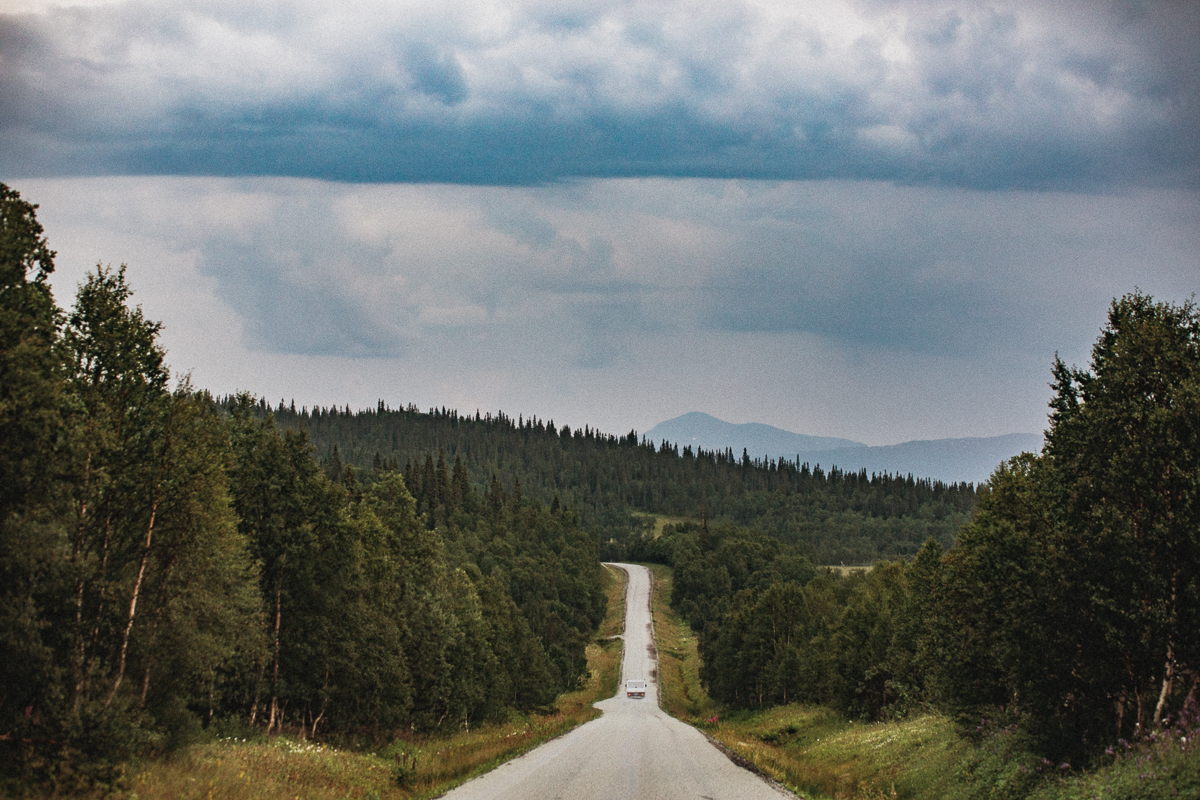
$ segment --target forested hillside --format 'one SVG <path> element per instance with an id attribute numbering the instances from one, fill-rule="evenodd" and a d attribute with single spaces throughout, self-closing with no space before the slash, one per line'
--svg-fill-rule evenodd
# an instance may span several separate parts
<path id="1" fill-rule="evenodd" d="M 0 794 L 49 783 L 58 791 L 111 783 L 131 755 L 170 751 L 204 726 L 225 725 L 311 737 L 332 734 L 369 741 L 405 732 L 462 726 L 550 703 L 586 676 L 585 646 L 604 613 L 598 546 L 573 512 L 494 485 L 480 496 L 460 466 L 444 484 L 420 483 L 414 499 L 399 472 L 383 468 L 326 476 L 304 432 L 282 428 L 248 395 L 221 404 L 184 383 L 173 387 L 155 324 L 134 304 L 124 269 L 96 267 L 68 312 L 57 308 L 47 282 L 54 260 L 32 206 L 0 184 L 0 654 Z"/>
<path id="2" fill-rule="evenodd" d="M 281 401 L 273 410 L 263 403 L 260 412 L 272 411 L 281 425 L 306 432 L 332 475 L 350 466 L 362 469 L 389 467 L 402 469 L 411 488 L 436 480 L 434 458 L 461 465 L 481 489 L 493 478 L 547 504 L 557 501 L 578 510 L 583 524 L 605 543 L 605 558 L 624 559 L 629 543 L 643 535 L 635 511 L 729 522 L 761 530 L 789 544 L 798 544 L 818 563 L 871 563 L 882 558 L 911 557 L 930 537 L 948 547 L 975 505 L 975 488 L 968 484 L 949 485 L 916 477 L 827 471 L 785 459 L 762 462 L 744 453 L 696 451 L 665 444 L 656 446 L 633 432 L 617 437 L 590 429 L 557 428 L 551 420 L 442 410 L 390 409 L 383 403 L 366 411 L 332 408 L 298 409 Z"/>

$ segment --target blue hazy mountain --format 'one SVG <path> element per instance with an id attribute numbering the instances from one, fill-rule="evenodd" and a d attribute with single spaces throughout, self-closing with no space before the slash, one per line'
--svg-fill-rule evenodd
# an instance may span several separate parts
<path id="1" fill-rule="evenodd" d="M 752 456 L 761 457 L 766 453 L 775 458 L 791 452 L 790 458 L 799 452 L 812 452 L 867 447 L 862 443 L 840 438 L 812 436 L 794 433 L 762 423 L 733 424 L 700 412 L 691 412 L 654 426 L 645 435 L 656 443 L 666 440 L 674 444 L 712 451 L 723 451 L 730 447 L 738 457 L 745 448 Z"/>
<path id="2" fill-rule="evenodd" d="M 900 474 L 951 482 L 981 483 L 986 480 L 1001 462 L 1022 452 L 1041 450 L 1042 434 L 1016 433 L 1001 436 L 920 440 L 885 446 L 870 446 L 850 440 L 799 434 L 759 423 L 738 424 L 728 423 L 702 413 L 693 412 L 656 425 L 644 434 L 655 443 L 665 440 L 682 447 L 688 445 L 706 450 L 731 450 L 739 457 L 744 449 L 754 458 L 781 458 L 794 459 L 827 469 L 835 465 L 844 471 Z"/>

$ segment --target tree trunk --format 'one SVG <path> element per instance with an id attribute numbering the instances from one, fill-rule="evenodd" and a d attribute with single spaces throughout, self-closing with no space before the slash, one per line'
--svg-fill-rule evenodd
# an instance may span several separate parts
<path id="1" fill-rule="evenodd" d="M 1164 673 L 1160 695 L 1155 709 L 1153 721 L 1156 728 L 1160 725 L 1166 703 L 1173 690 L 1174 675 L 1174 658 L 1173 647 L 1171 643 L 1168 644 L 1166 662 L 1164 668 Z"/>
<path id="2" fill-rule="evenodd" d="M 276 604 L 274 626 L 274 659 L 272 679 L 271 697 L 268 724 L 268 734 L 275 726 L 277 721 L 278 707 L 278 699 L 277 695 L 280 660 L 281 596 L 286 553 L 281 558 L 276 590 Z M 278 720 L 280 727 L 282 724 L 282 719 Z"/>
<path id="3" fill-rule="evenodd" d="M 169 577 L 178 558 L 178 552 L 172 556 L 164 569 L 155 605 L 160 611 L 154 615 L 147 646 L 149 652 L 147 657 L 139 703 L 139 709 L 144 708 L 148 691 L 152 666 L 152 649 L 156 640 L 157 632 L 161 618 L 161 609 L 165 608 L 167 600 L 167 593 Z"/>
<path id="4" fill-rule="evenodd" d="M 157 512 L 161 500 L 162 486 L 171 445 L 171 419 L 168 419 L 158 471 L 155 482 L 149 520 L 147 526 L 145 541 L 131 597 L 127 619 L 119 653 L 117 674 L 113 686 L 105 703 L 105 709 L 112 703 L 122 683 L 126 666 L 128 646 L 136 616 L 137 605 L 152 545 Z M 172 407 L 171 411 L 172 417 L 174 412 Z"/>
<path id="5" fill-rule="evenodd" d="M 151 668 L 149 662 L 145 667 L 139 701 L 139 710 L 144 709 L 150 681 Z M 211 715 L 211 706 L 210 708 L 210 717 Z"/>
<path id="6" fill-rule="evenodd" d="M 1154 716 L 1154 724 L 1156 728 L 1160 725 L 1166 703 L 1172 693 L 1175 674 L 1174 633 L 1177 616 L 1177 596 L 1178 576 L 1176 572 L 1171 575 L 1170 612 L 1168 620 L 1168 634 L 1166 660 L 1161 690 Z"/>
<path id="7" fill-rule="evenodd" d="M 318 724 L 324 716 L 327 706 L 328 698 L 327 696 L 322 699 L 321 711 L 312 722 L 310 738 L 315 740 Z M 324 678 L 325 678 L 323 690 L 327 690 L 328 686 L 329 673 L 326 669 Z"/>
<path id="8" fill-rule="evenodd" d="M 151 508 L 151 512 L 145 541 L 137 575 L 131 597 L 127 621 L 123 635 L 119 654 L 117 675 L 112 688 L 105 703 L 106 708 L 111 704 L 123 680 L 126 664 L 128 645 L 136 615 L 137 604 L 151 547 L 156 516 L 159 500 L 156 496 Z"/>

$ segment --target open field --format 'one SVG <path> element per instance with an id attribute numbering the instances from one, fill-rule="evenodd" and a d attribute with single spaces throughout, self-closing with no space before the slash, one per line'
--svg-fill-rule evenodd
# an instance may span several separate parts
<path id="1" fill-rule="evenodd" d="M 842 577 L 846 577 L 857 572 L 864 572 L 870 570 L 872 566 L 850 565 L 852 566 L 842 565 L 822 565 L 817 567 L 818 571 L 828 570 L 832 572 L 840 574 Z"/>
<path id="2" fill-rule="evenodd" d="M 590 676 L 587 686 L 559 698 L 554 708 L 542 714 L 514 715 L 504 724 L 488 724 L 438 735 L 415 735 L 400 738 L 372 753 L 343 750 L 281 736 L 248 741 L 232 737 L 192 746 L 168 758 L 129 766 L 125 780 L 129 798 L 139 800 L 338 800 L 345 797 L 366 800 L 404 800 L 434 797 L 599 715 L 591 704 L 616 693 L 623 642 L 614 636 L 621 633 L 624 614 L 624 572 L 608 569 L 606 581 L 609 603 L 606 618 L 587 652 Z"/>
<path id="3" fill-rule="evenodd" d="M 690 518 L 681 516 L 671 516 L 648 513 L 649 512 L 632 511 L 630 515 L 640 520 L 653 520 L 653 537 L 658 538 L 662 533 L 664 526 L 668 524 L 675 525 L 679 525 L 689 521 L 695 521 Z"/>

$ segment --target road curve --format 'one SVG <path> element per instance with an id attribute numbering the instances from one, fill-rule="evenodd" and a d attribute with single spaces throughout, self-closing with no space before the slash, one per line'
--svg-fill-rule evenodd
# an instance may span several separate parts
<path id="1" fill-rule="evenodd" d="M 616 696 L 596 704 L 604 715 L 444 795 L 452 800 L 720 800 L 794 800 L 794 796 L 779 789 L 754 774 L 734 764 L 695 729 L 667 715 L 658 707 L 656 660 L 650 612 L 650 572 L 644 567 L 613 563 L 628 574 L 622 687 Z M 629 699 L 624 696 L 623 681 L 628 678 L 645 678 L 648 684 L 646 699 Z"/>

